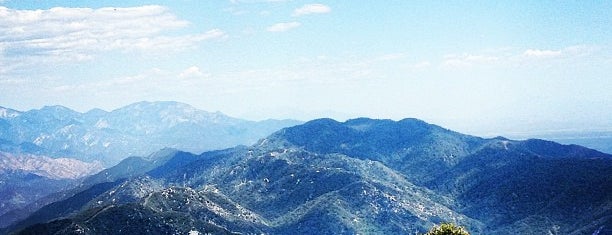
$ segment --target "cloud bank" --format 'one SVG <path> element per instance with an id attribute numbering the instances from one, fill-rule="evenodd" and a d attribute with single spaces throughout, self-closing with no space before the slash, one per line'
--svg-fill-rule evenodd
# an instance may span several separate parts
<path id="1" fill-rule="evenodd" d="M 162 6 L 149 5 L 145 6 L 124 8 L 66 8 L 60 7 L 43 10 L 15 10 L 0 6 L 0 65 L 23 62 L 29 59 L 50 62 L 60 62 L 79 61 L 92 59 L 96 54 L 109 51 L 137 51 L 141 52 L 154 51 L 182 50 L 196 45 L 200 42 L 211 39 L 225 37 L 225 33 L 218 29 L 212 29 L 201 33 L 177 35 L 168 33 L 190 26 L 189 22 L 179 19 L 166 8 Z"/>

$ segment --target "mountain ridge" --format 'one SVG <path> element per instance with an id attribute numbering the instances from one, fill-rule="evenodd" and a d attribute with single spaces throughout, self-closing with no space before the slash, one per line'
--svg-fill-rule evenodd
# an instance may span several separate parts
<path id="1" fill-rule="evenodd" d="M 194 229 L 204 232 L 218 231 L 214 225 L 221 225 L 225 232 L 246 233 L 254 231 L 276 234 L 302 233 L 306 234 L 395 233 L 424 232 L 434 224 L 449 221 L 465 226 L 474 234 L 512 234 L 547 233 L 576 234 L 611 231 L 612 225 L 612 199 L 608 192 L 612 191 L 612 156 L 590 149 L 540 140 L 515 141 L 503 138 L 486 139 L 462 134 L 414 119 L 396 121 L 365 119 L 349 120 L 342 123 L 327 118 L 280 130 L 248 147 L 240 147 L 194 155 L 171 150 L 161 151 L 154 159 L 165 159 L 164 163 L 150 170 L 116 181 L 111 189 L 101 191 L 87 205 L 63 220 L 50 221 L 33 227 L 25 228 L 24 233 L 35 231 L 73 231 L 75 227 L 93 231 L 116 231 L 122 227 L 110 225 L 108 214 L 90 217 L 90 211 L 103 211 L 110 206 L 115 213 L 152 220 L 139 222 L 135 227 L 154 230 L 159 226 L 174 233 L 185 233 Z M 245 217 L 235 217 L 232 222 L 222 219 L 230 208 L 244 208 Z M 210 202 L 210 192 L 228 200 Z M 165 212 L 152 217 L 143 216 L 161 209 Z M 169 221 L 192 221 L 183 225 Z"/>
<path id="2" fill-rule="evenodd" d="M 10 184 L 0 184 L 0 190 L 12 196 L 3 202 L 0 214 L 4 221 L 0 221 L 2 225 L 31 212 L 41 206 L 49 203 L 46 198 L 53 198 L 51 194 L 80 183 L 80 178 L 101 170 L 99 165 L 110 167 L 130 156 L 146 156 L 153 152 L 169 147 L 199 153 L 210 150 L 232 147 L 242 144 L 251 144 L 280 128 L 302 123 L 294 120 L 269 120 L 257 122 L 230 117 L 219 112 L 209 112 L 197 109 L 187 104 L 172 101 L 156 102 L 143 101 L 109 111 L 94 109 L 82 113 L 60 105 L 51 105 L 23 112 L 0 107 L 0 152 L 12 156 L 0 162 L 0 169 L 17 167 L 28 172 L 43 176 L 45 180 L 39 179 L 35 182 L 47 182 L 51 185 L 58 185 L 48 188 L 53 190 L 42 190 L 36 185 L 30 184 L 34 179 L 24 179 L 21 186 L 19 181 L 10 181 Z M 70 183 L 64 181 L 56 182 L 53 174 L 48 171 L 39 171 L 42 167 L 61 171 L 65 174 L 74 173 Z M 3 177 L 10 178 L 12 173 L 21 178 L 17 171 L 3 171 Z M 80 174 L 87 167 L 92 168 L 85 174 Z M 30 193 L 28 187 L 35 191 L 40 193 Z M 19 190 L 7 191 L 15 187 Z M 26 206 L 30 202 L 34 206 Z"/>
<path id="3" fill-rule="evenodd" d="M 32 144 L 45 150 L 45 155 L 56 157 L 69 157 L 87 161 L 100 160 L 108 166 L 118 163 L 122 158 L 134 155 L 145 155 L 165 147 L 178 148 L 193 152 L 226 148 L 241 144 L 251 144 L 263 137 L 283 127 L 300 124 L 298 120 L 268 120 L 255 122 L 231 117 L 219 112 L 209 112 L 197 109 L 187 104 L 171 101 L 162 101 L 154 102 L 142 101 L 109 111 L 94 109 L 81 113 L 60 105 L 48 106 L 23 112 L 14 111 L 19 115 L 8 115 L 0 116 L 0 139 L 17 144 Z"/>

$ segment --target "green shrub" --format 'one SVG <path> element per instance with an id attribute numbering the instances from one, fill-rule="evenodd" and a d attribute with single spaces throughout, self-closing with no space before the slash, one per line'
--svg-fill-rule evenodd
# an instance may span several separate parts
<path id="1" fill-rule="evenodd" d="M 458 226 L 452 223 L 444 223 L 440 224 L 433 227 L 424 235 L 470 235 L 464 227 Z"/>

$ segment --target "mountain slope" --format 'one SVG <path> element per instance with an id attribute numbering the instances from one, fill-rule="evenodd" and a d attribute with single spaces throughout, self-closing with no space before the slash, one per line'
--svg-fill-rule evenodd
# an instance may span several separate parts
<path id="1" fill-rule="evenodd" d="M 88 203 L 95 204 L 88 202 L 99 195 L 109 189 L 109 185 L 114 185 L 119 184 L 127 179 L 139 176 L 157 167 L 161 169 L 184 164 L 195 157 L 195 155 L 171 149 L 164 149 L 145 157 L 131 157 L 125 159 L 115 166 L 107 169 L 83 179 L 79 185 L 75 189 L 65 188 L 62 191 L 52 195 L 42 198 L 38 201 L 30 200 L 30 202 L 36 202 L 21 209 L 14 209 L 8 213 L 0 216 L 3 227 L 20 220 L 24 219 L 30 215 L 30 218 L 14 226 L 19 227 L 23 227 L 48 220 L 57 217 L 62 217 L 80 210 Z M 139 194 L 137 189 L 127 187 L 128 192 L 124 193 L 112 193 L 114 200 L 120 199 L 122 201 L 133 201 L 131 194 Z M 138 181 L 140 186 L 151 182 L 145 180 L 143 181 Z M 88 193 L 82 193 L 85 191 L 91 191 Z M 62 208 L 59 212 L 56 208 Z"/>
<path id="2" fill-rule="evenodd" d="M 4 170 L 0 172 L 0 215 L 4 214 L 10 211 L 24 206 L 28 204 L 52 193 L 74 187 L 77 183 L 69 179 L 53 179 L 31 173 L 21 170 Z M 3 227 L 8 226 L 11 221 L 0 220 L 0 226 Z"/>
<path id="3" fill-rule="evenodd" d="M 569 234 L 581 228 L 587 229 L 591 233 L 603 225 L 608 228 L 612 228 L 612 196 L 608 193 L 612 191 L 612 161 L 611 156 L 577 146 L 566 146 L 547 141 L 531 140 L 521 142 L 505 140 L 491 143 L 474 154 L 431 184 L 445 194 L 450 194 L 462 204 L 460 211 L 489 225 L 489 229 L 505 233 L 547 233 L 551 231 L 562 234 Z"/>
<path id="4" fill-rule="evenodd" d="M 455 199 L 458 203 L 457 211 L 488 224 L 490 230 L 495 230 L 501 233 L 509 232 L 534 233 L 533 228 L 543 228 L 540 232 L 556 231 L 563 233 L 571 233 L 584 226 L 588 227 L 587 231 L 594 231 L 603 224 L 612 229 L 612 197 L 608 192 L 612 191 L 612 156 L 576 145 L 562 145 L 554 142 L 539 140 L 511 141 L 503 138 L 485 139 L 463 135 L 417 120 L 407 119 L 396 122 L 381 120 L 357 119 L 341 123 L 330 120 L 319 120 L 299 126 L 287 128 L 274 134 L 271 138 L 284 139 L 290 143 L 302 146 L 306 149 L 321 153 L 341 152 L 350 155 L 379 161 L 401 172 L 413 182 Z M 582 215 L 580 219 L 576 219 L 576 214 Z"/>
<path id="5" fill-rule="evenodd" d="M 389 120 L 375 120 L 364 118 L 359 118 L 342 123 L 329 119 L 315 120 L 302 125 L 284 129 L 267 138 L 273 142 L 277 140 L 284 141 L 294 145 L 302 146 L 307 150 L 319 153 L 340 153 L 354 157 L 379 161 L 390 167 L 401 172 L 413 182 L 421 183 L 435 178 L 436 174 L 447 170 L 467 156 L 486 141 L 480 138 L 461 134 L 415 119 L 406 119 L 396 122 Z"/>
<path id="6" fill-rule="evenodd" d="M 100 163 L 87 163 L 75 159 L 59 158 L 55 159 L 44 156 L 23 153 L 21 154 L 13 154 L 0 151 L 0 218 L 4 218 L 4 214 L 27 205 L 53 193 L 71 188 L 78 184 L 78 179 L 93 174 L 103 169 Z M 0 226 L 4 227 L 13 222 L 12 218 L 8 218 L 0 220 Z"/>
<path id="7" fill-rule="evenodd" d="M 174 218 L 188 218 L 196 224 L 214 218 L 227 216 L 224 211 L 234 208 L 245 208 L 248 218 L 233 218 L 234 223 L 222 222 L 223 227 L 232 232 L 245 232 L 256 231 L 276 233 L 289 233 L 296 232 L 313 233 L 312 226 L 314 222 L 330 233 L 380 232 L 395 233 L 403 231 L 424 231 L 434 223 L 444 220 L 453 220 L 472 225 L 476 229 L 480 226 L 478 222 L 454 212 L 447 207 L 449 200 L 437 196 L 431 191 L 414 185 L 399 174 L 379 163 L 336 154 L 319 155 L 295 148 L 262 148 L 240 148 L 201 154 L 197 159 L 181 164 L 176 164 L 185 160 L 175 158 L 143 175 L 122 183 L 91 199 L 78 215 L 59 229 L 69 229 L 67 224 L 91 231 L 102 229 L 96 225 L 77 221 L 91 210 L 103 210 L 99 207 L 131 205 L 137 204 L 139 209 L 129 206 L 116 213 L 127 213 L 136 216 L 155 209 L 152 205 L 163 204 L 169 218 L 163 217 L 162 221 Z M 232 203 L 229 209 L 227 204 L 208 204 L 204 207 L 192 208 L 191 203 L 176 203 L 174 197 L 162 198 L 154 196 L 174 188 L 178 198 L 192 198 L 196 195 L 212 193 Z M 153 192 L 128 199 L 116 196 L 108 197 L 104 195 L 136 195 L 130 191 L 139 189 Z M 188 232 L 191 227 L 172 226 L 173 231 Z M 155 229 L 158 219 L 142 228 Z M 198 231 L 209 231 L 208 226 L 202 225 Z M 163 190 L 159 191 L 153 185 L 163 185 Z M 105 220 L 97 217 L 87 221 Z M 45 229 L 58 226 L 44 225 Z M 389 221 L 394 221 L 396 225 L 389 225 Z M 150 204 L 155 197 L 156 204 Z"/>
<path id="8" fill-rule="evenodd" d="M 26 172 L 53 179 L 78 179 L 98 172 L 102 170 L 102 166 L 99 162 L 95 163 L 89 163 L 80 161 L 75 159 L 65 158 L 53 158 L 29 154 L 13 154 L 0 151 L 0 172 L 15 170 L 20 170 Z"/>
<path id="9" fill-rule="evenodd" d="M 419 120 L 409 119 L 399 121 L 362 119 L 342 123 L 327 119 L 315 120 L 302 125 L 283 129 L 249 147 L 240 147 L 196 155 L 159 152 L 157 159 L 165 159 L 163 163 L 139 174 L 128 175 L 129 179 L 99 185 L 113 184 L 105 191 L 101 190 L 63 220 L 40 220 L 43 224 L 27 228 L 24 233 L 38 232 L 103 231 L 117 231 L 126 225 L 110 223 L 112 215 L 139 219 L 137 228 L 152 231 L 170 231 L 184 234 L 192 230 L 212 232 L 291 234 L 353 234 L 357 233 L 398 234 L 422 233 L 434 224 L 449 221 L 465 226 L 474 234 L 590 234 L 599 230 L 601 235 L 610 231 L 612 209 L 612 156 L 578 146 L 569 146 L 541 140 L 515 141 L 502 138 L 486 139 L 460 134 Z M 54 212 L 48 206 L 37 213 Z M 136 160 L 131 164 L 143 164 Z"/>

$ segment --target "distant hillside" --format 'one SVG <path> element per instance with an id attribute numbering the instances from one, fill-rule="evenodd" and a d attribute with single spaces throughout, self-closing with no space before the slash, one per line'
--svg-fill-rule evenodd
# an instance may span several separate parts
<path id="1" fill-rule="evenodd" d="M 281 128 L 296 125 L 301 122 L 290 120 L 270 120 L 255 122 L 230 117 L 218 112 L 212 113 L 200 110 L 186 104 L 175 102 L 139 102 L 108 112 L 96 109 L 83 114 L 61 106 L 47 106 L 41 109 L 22 112 L 0 107 L 0 143 L 7 142 L 20 148 L 5 149 L 2 151 L 35 153 L 56 157 L 68 157 L 90 162 L 94 160 L 100 161 L 110 166 L 129 156 L 144 156 L 165 147 L 177 148 L 197 153 L 209 150 L 232 147 L 238 145 L 249 145 Z"/>
<path id="2" fill-rule="evenodd" d="M 40 199 L 58 191 L 70 189 L 78 184 L 78 179 L 101 171 L 103 168 L 100 163 L 87 163 L 75 159 L 63 158 L 54 159 L 46 156 L 42 156 L 24 153 L 14 154 L 0 151 L 0 219 L 6 213 L 28 205 Z M 13 219 L 1 219 L 0 226 L 6 226 Z"/>
<path id="3" fill-rule="evenodd" d="M 0 107 L 0 187 L 0 219 L 0 226 L 4 227 L 57 198 L 53 194 L 73 187 L 81 182 L 81 178 L 102 170 L 104 166 L 111 166 L 130 156 L 145 156 L 166 147 L 173 147 L 199 153 L 208 150 L 225 148 L 243 144 L 253 144 L 259 139 L 284 127 L 295 125 L 301 122 L 290 120 L 268 120 L 256 122 L 232 118 L 220 113 L 211 113 L 196 109 L 186 104 L 174 102 L 140 102 L 109 112 L 97 109 L 84 113 L 80 113 L 61 106 L 47 106 L 41 109 L 24 112 Z"/>
<path id="4" fill-rule="evenodd" d="M 8 229 L 26 234 L 83 232 L 101 234 L 146 231 L 184 234 L 194 230 L 204 233 L 340 234 L 407 234 L 422 233 L 435 224 L 446 221 L 465 226 L 474 234 L 608 234 L 612 226 L 612 156 L 575 145 L 565 145 L 543 140 L 515 141 L 503 138 L 485 139 L 461 134 L 414 119 L 395 121 L 360 118 L 341 123 L 330 119 L 315 120 L 298 126 L 285 128 L 249 147 L 240 147 L 197 155 L 179 151 L 165 150 L 146 158 L 132 158 L 87 179 L 92 185 L 80 192 L 44 207 Z"/>
<path id="5" fill-rule="evenodd" d="M 527 136 L 531 136 L 531 138 L 538 138 L 550 140 L 561 143 L 566 144 L 575 144 L 598 150 L 605 153 L 612 154 L 612 131 L 607 131 L 603 130 L 599 131 L 574 131 L 568 130 L 566 131 L 536 132 L 532 133 L 515 134 L 514 137 L 519 139 L 523 139 Z"/>

